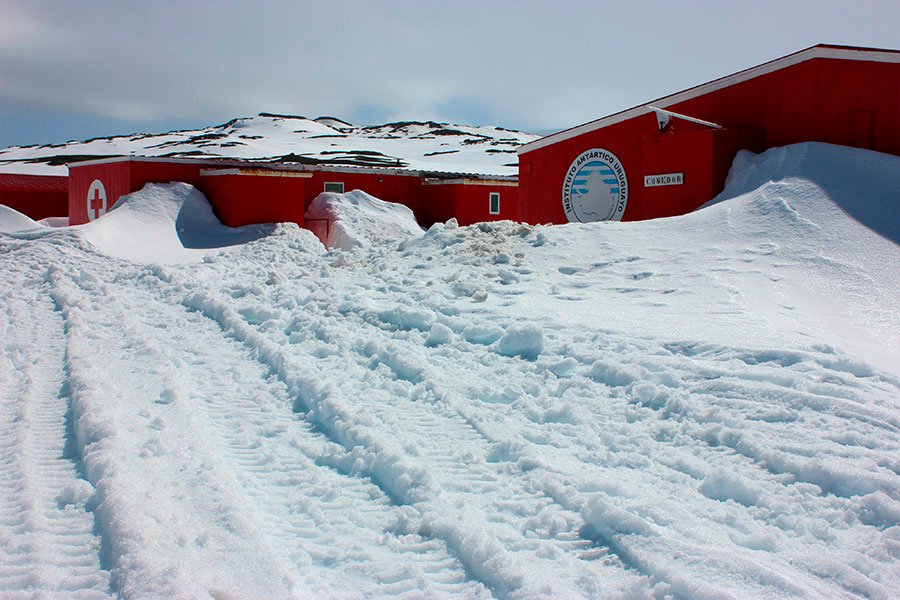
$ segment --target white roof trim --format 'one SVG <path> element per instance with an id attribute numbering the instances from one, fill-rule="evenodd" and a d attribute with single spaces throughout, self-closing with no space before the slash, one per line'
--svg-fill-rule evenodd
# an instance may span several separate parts
<path id="1" fill-rule="evenodd" d="M 692 117 L 679 113 L 671 111 L 647 104 L 646 107 L 656 112 L 663 113 L 667 115 L 715 129 L 723 129 L 722 126 L 712 122 Z"/>
<path id="2" fill-rule="evenodd" d="M 821 58 L 892 63 L 900 63 L 900 52 L 882 51 L 874 49 L 832 47 L 823 45 L 809 48 L 781 58 L 777 59 L 650 102 L 654 106 L 661 109 L 771 73 L 812 59 Z M 652 111 L 649 105 L 641 105 L 539 139 L 519 147 L 518 154 L 520 155 L 628 120 Z"/>

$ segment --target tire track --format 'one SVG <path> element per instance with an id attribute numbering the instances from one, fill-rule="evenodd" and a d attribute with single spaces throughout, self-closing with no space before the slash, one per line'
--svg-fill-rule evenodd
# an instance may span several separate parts
<path id="1" fill-rule="evenodd" d="M 51 294 L 64 318 L 76 442 L 82 453 L 85 474 L 96 490 L 98 525 L 108 546 L 111 574 L 117 593 L 122 596 L 197 597 L 242 593 L 252 597 L 266 593 L 278 598 L 300 595 L 308 589 L 271 552 L 252 521 L 253 507 L 245 504 L 209 446 L 202 414 L 196 418 L 185 402 L 170 402 L 165 393 L 172 390 L 173 368 L 161 360 L 151 339 L 136 335 L 127 314 L 116 297 L 116 290 L 102 281 L 102 270 L 86 255 L 81 268 L 68 271 L 50 270 Z"/>
<path id="2" fill-rule="evenodd" d="M 498 356 L 486 346 L 454 338 L 453 346 L 466 345 L 465 353 L 481 357 L 464 361 L 467 366 L 475 365 L 475 373 L 460 372 L 446 352 L 422 345 L 420 314 L 411 330 L 396 327 L 395 317 L 381 323 L 379 313 L 345 298 L 340 304 L 341 319 L 351 319 L 357 337 L 369 342 L 356 344 L 359 367 L 393 371 L 398 380 L 388 400 L 376 403 L 379 377 L 362 375 L 356 385 L 367 390 L 366 407 L 381 406 L 379 417 L 404 446 L 413 446 L 416 439 L 450 438 L 456 444 L 443 453 L 433 444 L 417 448 L 417 459 L 431 458 L 429 468 L 443 492 L 460 493 L 473 500 L 485 491 L 524 501 L 522 489 L 504 489 L 498 478 L 479 478 L 480 462 L 459 449 L 488 444 L 525 485 L 526 490 L 553 500 L 544 506 L 528 506 L 533 514 L 524 527 L 509 515 L 521 514 L 529 502 L 511 502 L 502 507 L 478 507 L 491 525 L 496 518 L 503 525 L 515 524 L 519 535 L 541 533 L 553 543 L 533 544 L 534 555 L 548 556 L 548 548 L 561 551 L 566 558 L 554 557 L 570 572 L 579 572 L 580 561 L 599 561 L 604 567 L 578 579 L 586 596 L 597 593 L 600 587 L 589 590 L 584 581 L 608 581 L 619 567 L 658 586 L 687 590 L 704 588 L 711 595 L 723 593 L 725 581 L 707 586 L 694 583 L 646 550 L 657 545 L 663 555 L 666 547 L 689 556 L 699 550 L 690 543 L 660 537 L 652 523 L 663 515 L 631 496 L 619 497 L 614 483 L 609 494 L 597 495 L 596 481 L 604 481 L 612 469 L 628 465 L 629 456 L 615 457 L 610 465 L 581 463 L 578 471 L 556 467 L 554 456 L 564 460 L 566 452 L 584 453 L 584 443 L 596 435 L 591 427 L 571 427 L 574 416 L 552 406 L 547 411 L 526 405 L 511 411 L 504 401 L 474 403 L 439 390 L 458 388 L 460 380 L 473 379 L 490 386 L 493 371 L 502 373 L 501 382 L 514 372 L 533 377 L 542 367 L 516 359 Z M 638 485 L 650 496 L 666 489 L 690 496 L 695 484 L 679 464 L 667 464 L 665 457 L 672 444 L 689 444 L 702 452 L 707 469 L 730 460 L 691 427 L 676 436 L 664 417 L 658 422 L 651 418 L 646 439 L 642 439 L 637 429 L 630 430 L 628 444 L 654 461 L 653 470 L 639 471 Z M 738 547 L 732 560 L 740 559 L 744 570 L 784 593 L 801 594 L 803 589 L 823 589 L 820 582 L 806 573 L 796 573 L 796 581 L 760 564 L 747 548 Z M 581 377 L 592 388 L 585 401 L 597 393 L 608 394 L 624 424 L 638 415 L 629 392 Z M 522 545 L 504 540 L 504 549 L 531 567 L 540 568 Z M 511 419 L 518 424 L 511 429 L 533 430 L 537 444 L 525 437 L 505 436 L 498 431 Z M 742 520 L 755 520 L 763 530 L 767 525 L 758 506 L 738 506 Z M 407 412 L 403 407 L 424 405 L 432 412 L 417 423 L 417 411 Z M 717 512 L 717 499 L 693 498 L 687 501 L 707 505 L 711 513 Z M 313 346 L 318 342 L 337 343 L 333 335 L 328 340 L 317 340 L 315 334 L 302 343 Z M 647 522 L 634 531 L 616 521 Z M 414 346 L 415 358 L 400 355 L 407 344 Z M 769 543 L 745 535 L 741 544 Z M 269 323 L 264 334 L 277 337 L 278 328 Z M 635 512 L 608 507 L 616 503 L 637 508 Z M 300 340 L 295 322 L 291 327 L 291 342 Z M 610 419 L 606 408 L 598 413 L 600 424 Z M 425 424 L 440 414 L 447 418 L 439 424 Z M 650 377 L 669 378 L 674 374 L 664 371 Z M 602 453 L 612 458 L 621 448 Z M 472 427 L 466 429 L 453 413 Z M 254 307 L 245 307 L 249 315 L 255 313 Z M 464 351 L 454 347 L 450 356 Z M 559 435 L 544 436 L 548 429 Z M 563 495 L 557 492 L 563 487 L 569 488 Z M 570 539 L 569 549 L 560 543 Z M 405 430 L 416 431 L 404 438 Z M 565 589 L 576 589 L 570 581 Z M 475 440 L 473 430 L 483 439 Z"/>
<path id="3" fill-rule="evenodd" d="M 147 296 L 130 294 L 127 284 L 114 293 L 124 313 L 136 315 L 129 324 L 128 338 L 162 340 L 153 362 L 175 365 L 173 392 L 201 412 L 225 464 L 247 504 L 253 507 L 255 521 L 275 552 L 300 578 L 317 579 L 343 597 L 412 593 L 436 596 L 484 597 L 489 593 L 478 581 L 470 580 L 461 564 L 452 557 L 443 541 L 421 534 L 417 514 L 397 505 L 368 479 L 360 476 L 346 464 L 354 459 L 307 423 L 298 419 L 284 383 L 272 378 L 269 365 L 256 362 L 244 346 L 222 335 L 221 328 L 196 312 L 168 303 L 166 285 L 157 289 L 150 310 L 134 310 L 147 304 Z M 248 394 L 235 395 L 234 390 L 255 390 Z"/>
<path id="4" fill-rule="evenodd" d="M 456 408 L 442 405 L 446 398 L 429 395 L 428 385 L 414 383 L 415 364 L 409 373 L 405 360 L 381 345 L 331 337 L 329 344 L 335 347 L 312 365 L 299 363 L 295 356 L 317 356 L 314 348 L 293 346 L 278 327 L 250 325 L 245 315 L 272 314 L 272 307 L 246 307 L 243 315 L 205 290 L 188 295 L 184 304 L 219 323 L 223 331 L 243 343 L 297 395 L 302 409 L 336 442 L 361 459 L 365 470 L 397 502 L 417 508 L 430 532 L 448 542 L 473 575 L 489 586 L 496 595 L 528 596 L 555 588 L 564 594 L 580 588 L 586 596 L 597 591 L 600 580 L 634 580 L 640 576 L 616 559 L 593 560 L 601 556 L 592 542 L 578 534 L 584 523 L 579 514 L 557 503 L 542 490 L 531 487 L 514 461 L 485 459 L 496 450 L 493 443 Z M 362 322 L 351 324 L 367 333 L 356 332 L 354 337 L 365 340 L 370 337 L 391 339 L 391 333 Z M 314 373 L 320 367 L 326 373 L 338 368 L 345 376 L 339 381 L 324 383 Z M 495 505 L 497 495 L 509 499 Z M 342 310 L 342 319 L 353 318 Z"/>
<path id="5" fill-rule="evenodd" d="M 94 532 L 93 487 L 81 477 L 79 460 L 70 439 L 68 386 L 63 366 L 66 361 L 62 321 L 41 291 L 24 287 L 24 297 L 7 293 L 3 299 L 5 307 L 0 376 L 2 393 L 0 409 L 0 574 L 0 589 L 5 597 L 32 597 L 47 594 L 87 599 L 110 597 L 110 575 L 101 563 L 101 540 Z"/>

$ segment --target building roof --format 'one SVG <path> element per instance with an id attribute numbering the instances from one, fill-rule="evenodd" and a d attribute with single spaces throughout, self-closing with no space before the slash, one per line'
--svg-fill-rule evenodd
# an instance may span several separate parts
<path id="1" fill-rule="evenodd" d="M 374 174 L 446 179 L 451 178 L 460 178 L 496 181 L 517 181 L 517 176 L 434 170 L 412 169 L 400 167 L 334 164 L 323 163 L 313 164 L 306 164 L 280 161 L 248 160 L 225 158 L 148 157 L 131 155 L 74 162 L 68 165 L 69 169 L 93 165 L 132 161 L 133 162 L 156 162 L 190 164 L 213 167 L 253 168 L 283 171 L 365 174 Z"/>
<path id="2" fill-rule="evenodd" d="M 21 191 L 44 192 L 67 192 L 68 188 L 68 178 L 64 176 L 31 175 L 23 174 L 8 174 L 0 173 L 0 191 Z"/>
<path id="3" fill-rule="evenodd" d="M 596 120 L 561 131 L 520 146 L 518 150 L 519 155 L 523 154 L 651 112 L 656 108 L 665 108 L 787 67 L 818 58 L 866 61 L 893 63 L 900 63 L 900 50 L 870 48 L 824 44 L 819 44 L 762 64 L 649 102 Z"/>

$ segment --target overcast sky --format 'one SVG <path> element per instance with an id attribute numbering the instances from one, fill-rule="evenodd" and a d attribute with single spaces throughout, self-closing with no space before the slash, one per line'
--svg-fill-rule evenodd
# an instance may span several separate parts
<path id="1" fill-rule="evenodd" d="M 895 0 L 771 1 L 706 0 L 609 2 L 565 1 L 276 1 L 193 0 L 138 2 L 115 0 L 0 0 L 0 146 L 56 142 L 105 135 L 200 127 L 266 111 L 310 116 L 333 115 L 358 124 L 429 119 L 471 124 L 493 124 L 533 131 L 567 127 L 609 114 L 822 42 L 900 49 L 900 2 Z"/>

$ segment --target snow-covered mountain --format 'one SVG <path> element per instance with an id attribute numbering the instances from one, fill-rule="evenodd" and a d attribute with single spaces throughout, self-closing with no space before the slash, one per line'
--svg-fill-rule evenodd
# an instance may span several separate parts
<path id="1" fill-rule="evenodd" d="M 333 117 L 310 118 L 262 113 L 256 117 L 235 119 L 227 123 L 198 130 L 177 131 L 161 134 L 137 134 L 39 146 L 11 147 L 0 151 L 0 172 L 67 175 L 65 162 L 124 155 L 179 157 L 214 157 L 377 166 L 392 166 L 426 170 L 499 175 L 515 175 L 517 162 L 516 147 L 535 139 L 536 135 L 490 126 L 478 127 L 431 122 L 400 122 L 374 126 L 355 126 Z"/>
<path id="2" fill-rule="evenodd" d="M 359 193 L 318 197 L 316 206 L 334 216 L 340 250 L 324 248 L 311 232 L 287 224 L 228 229 L 217 222 L 203 195 L 187 184 L 148 185 L 92 224 L 66 228 L 43 227 L 9 211 L 1 212 L 0 265 L 0 597 L 7 598 L 726 598 L 895 598 L 900 587 L 900 231 L 889 225 L 900 212 L 900 157 L 820 144 L 804 144 L 737 158 L 726 190 L 713 204 L 692 214 L 654 221 L 531 226 L 506 221 L 458 228 L 453 221 L 420 231 L 409 212 Z"/>

